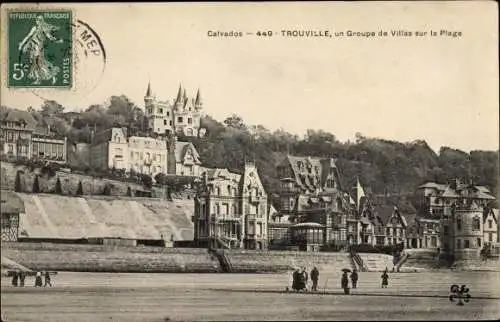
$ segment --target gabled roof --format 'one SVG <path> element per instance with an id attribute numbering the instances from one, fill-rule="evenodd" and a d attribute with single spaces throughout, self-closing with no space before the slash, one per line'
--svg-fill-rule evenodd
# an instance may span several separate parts
<path id="1" fill-rule="evenodd" d="M 14 109 L 10 109 L 6 114 L 4 120 L 8 122 L 24 122 L 28 128 L 33 129 L 37 126 L 37 122 L 34 118 L 29 112 L 21 110 Z"/>
<path id="2" fill-rule="evenodd" d="M 175 148 L 175 154 L 176 162 L 181 163 L 183 160 L 186 153 L 190 148 L 191 150 L 196 164 L 201 164 L 200 160 L 199 159 L 200 157 L 198 152 L 194 146 L 191 142 L 176 141 Z"/>
<path id="3" fill-rule="evenodd" d="M 442 193 L 441 197 L 448 198 L 456 198 L 460 196 L 451 188 L 452 187 L 448 187 L 450 186 L 446 187 L 444 192 Z"/>
<path id="4" fill-rule="evenodd" d="M 280 164 L 280 166 L 287 165 L 291 167 L 292 171 L 291 176 L 299 187 L 312 191 L 324 187 L 327 171 L 325 171 L 324 167 L 337 168 L 333 159 L 329 158 L 310 157 L 294 156 L 288 155 Z"/>
<path id="5" fill-rule="evenodd" d="M 241 176 L 240 174 L 237 174 L 229 171 L 228 169 L 224 168 L 206 168 L 207 178 L 210 180 L 221 178 L 225 178 L 236 182 L 240 182 Z"/>
<path id="6" fill-rule="evenodd" d="M 446 185 L 440 184 L 433 182 L 428 182 L 424 184 L 423 184 L 418 187 L 420 189 L 428 188 L 432 188 L 438 190 L 444 190 L 446 187 Z"/>

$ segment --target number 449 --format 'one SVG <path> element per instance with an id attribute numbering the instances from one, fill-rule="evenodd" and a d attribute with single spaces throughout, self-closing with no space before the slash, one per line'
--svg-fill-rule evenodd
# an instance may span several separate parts
<path id="1" fill-rule="evenodd" d="M 271 37 L 273 35 L 272 31 L 265 31 L 263 32 L 259 31 L 255 34 L 258 36 L 266 36 Z"/>
<path id="2" fill-rule="evenodd" d="M 13 71 L 12 75 L 13 79 L 18 81 L 24 78 L 25 76 L 25 72 L 29 71 L 28 70 L 28 65 L 24 65 L 20 63 L 14 63 L 13 67 Z"/>

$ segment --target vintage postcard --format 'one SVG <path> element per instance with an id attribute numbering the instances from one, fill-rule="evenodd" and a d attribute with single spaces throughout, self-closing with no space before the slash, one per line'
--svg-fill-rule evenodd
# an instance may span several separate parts
<path id="1" fill-rule="evenodd" d="M 1 247 L 1 321 L 92 321 L 387 320 L 491 320 L 500 318 L 499 119 L 498 3 L 493 1 L 367 1 L 363 2 L 251 2 L 2 4 L 0 33 L 1 73 L 0 119 Z"/>

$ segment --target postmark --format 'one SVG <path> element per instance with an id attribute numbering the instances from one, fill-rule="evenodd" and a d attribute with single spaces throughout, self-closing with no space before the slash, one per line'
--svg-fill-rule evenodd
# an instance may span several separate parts
<path id="1" fill-rule="evenodd" d="M 71 88 L 73 83 L 73 35 L 72 12 L 68 10 L 22 11 L 8 11 L 8 86 L 15 88 Z"/>

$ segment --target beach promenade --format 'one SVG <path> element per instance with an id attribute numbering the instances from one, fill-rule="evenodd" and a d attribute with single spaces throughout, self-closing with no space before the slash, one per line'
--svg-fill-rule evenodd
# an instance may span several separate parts
<path id="1" fill-rule="evenodd" d="M 492 319 L 500 318 L 500 272 L 460 272 L 400 273 L 390 274 L 389 289 L 380 289 L 380 272 L 361 273 L 358 288 L 349 295 L 341 295 L 340 282 L 341 271 L 320 272 L 319 291 L 329 294 L 290 294 L 278 293 L 291 285 L 291 274 L 131 274 L 109 273 L 78 273 L 62 272 L 54 278 L 55 287 L 35 289 L 29 279 L 25 288 L 12 288 L 9 278 L 2 278 L 1 310 L 8 321 L 74 321 L 182 321 L 205 320 L 383 320 L 451 320 Z M 451 284 L 465 284 L 470 288 L 471 300 L 463 306 L 459 306 L 448 299 Z"/>

